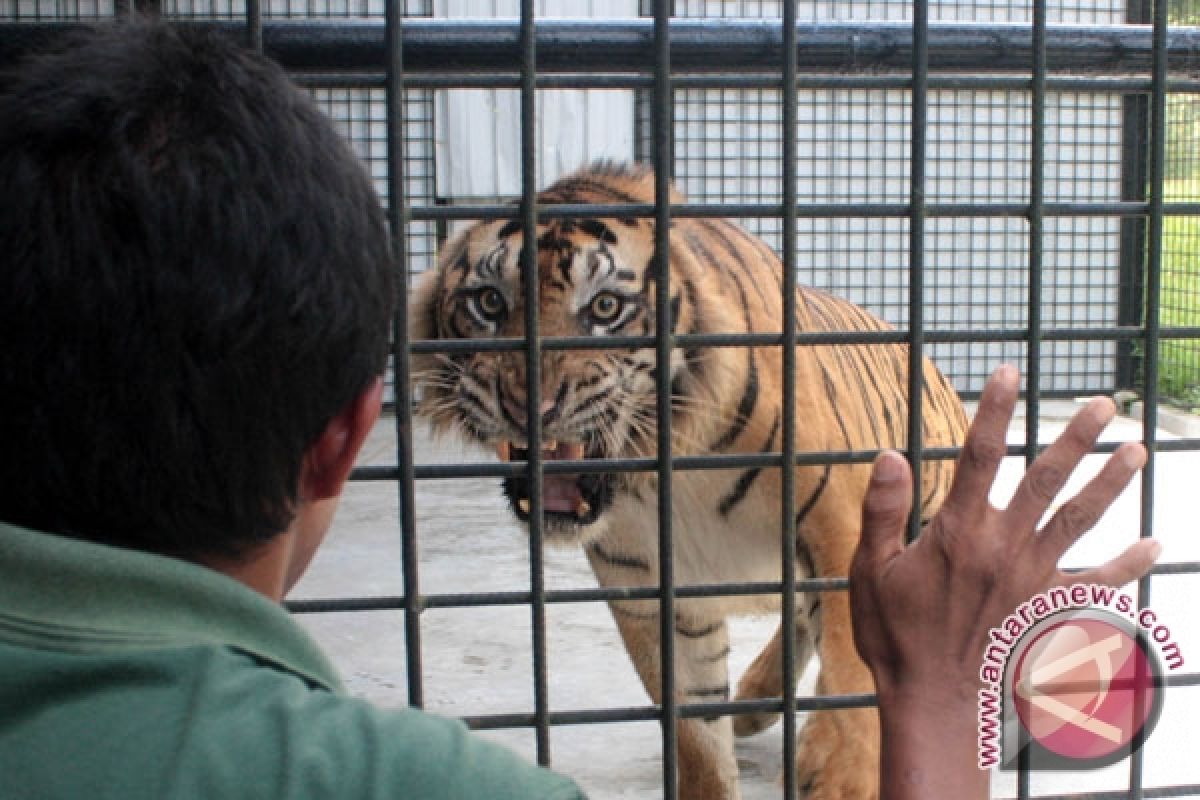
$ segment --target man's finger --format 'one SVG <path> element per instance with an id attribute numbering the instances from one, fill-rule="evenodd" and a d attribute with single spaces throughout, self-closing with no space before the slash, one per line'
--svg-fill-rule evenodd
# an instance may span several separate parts
<path id="1" fill-rule="evenodd" d="M 862 534 L 854 560 L 856 565 L 871 568 L 883 563 L 904 549 L 905 544 L 904 535 L 912 502 L 911 470 L 906 460 L 896 451 L 885 451 L 879 455 L 874 464 L 870 481 L 863 503 Z"/>
<path id="2" fill-rule="evenodd" d="M 1161 553 L 1161 544 L 1152 539 L 1142 539 L 1130 546 L 1122 554 L 1103 565 L 1083 572 L 1064 576 L 1059 582 L 1060 586 L 1080 583 L 1093 583 L 1116 587 L 1119 587 L 1139 579 L 1148 573 Z"/>
<path id="3" fill-rule="evenodd" d="M 1093 527 L 1099 519 L 1129 484 L 1133 477 L 1145 462 L 1146 453 L 1142 444 L 1129 442 L 1122 445 L 1107 461 L 1099 473 L 1073 498 L 1056 512 L 1038 535 L 1037 546 L 1047 552 L 1046 559 L 1049 563 L 1057 563 L 1062 556 L 1079 538 Z"/>
<path id="4" fill-rule="evenodd" d="M 1007 451 L 1006 433 L 1015 405 L 1019 388 L 1019 376 L 1016 369 L 1010 365 L 1003 365 L 995 370 L 983 390 L 975 417 L 968 432 L 957 466 L 954 479 L 944 504 L 969 513 L 977 510 L 981 503 L 986 503 L 1000 463 Z"/>
<path id="5" fill-rule="evenodd" d="M 1091 449 L 1100 434 L 1115 414 L 1115 407 L 1109 398 L 1096 398 L 1074 416 L 1060 436 L 1037 459 L 1025 474 L 1004 513 L 1006 524 L 1010 530 L 1024 532 L 1033 530 L 1080 461 Z"/>

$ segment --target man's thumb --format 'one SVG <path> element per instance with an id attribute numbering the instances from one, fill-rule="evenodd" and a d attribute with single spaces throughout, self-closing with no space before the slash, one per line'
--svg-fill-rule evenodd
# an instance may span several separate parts
<path id="1" fill-rule="evenodd" d="M 911 470 L 903 456 L 894 451 L 885 451 L 876 458 L 863 504 L 862 521 L 862 533 L 857 558 L 874 563 L 879 563 L 904 548 L 904 535 L 912 502 Z"/>

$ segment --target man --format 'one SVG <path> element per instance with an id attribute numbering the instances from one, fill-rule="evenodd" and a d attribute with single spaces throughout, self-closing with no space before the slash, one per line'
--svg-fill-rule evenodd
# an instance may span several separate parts
<path id="1" fill-rule="evenodd" d="M 346 696 L 326 659 L 278 604 L 320 545 L 357 452 L 379 411 L 393 302 L 393 265 L 381 211 L 364 171 L 330 125 L 275 65 L 214 36 L 175 31 L 161 24 L 132 21 L 73 36 L 59 52 L 30 60 L 0 83 L 0 585 L 0 797 L 14 798 L 580 798 L 576 786 L 468 733 L 463 725 L 414 711 L 386 712 Z"/>

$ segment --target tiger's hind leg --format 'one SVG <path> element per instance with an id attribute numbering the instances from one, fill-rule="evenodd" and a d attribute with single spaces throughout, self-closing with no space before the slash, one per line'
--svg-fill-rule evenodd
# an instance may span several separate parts
<path id="1" fill-rule="evenodd" d="M 783 690 L 783 621 L 773 637 L 759 654 L 740 679 L 735 699 L 742 700 L 773 698 L 781 697 Z M 795 636 L 794 665 L 797 676 L 802 673 L 810 661 L 814 651 L 806 620 L 813 611 L 802 596 L 797 596 L 797 616 L 795 620 Z M 753 712 L 736 716 L 733 723 L 735 735 L 740 738 L 761 732 L 775 723 L 780 715 L 775 712 Z"/>

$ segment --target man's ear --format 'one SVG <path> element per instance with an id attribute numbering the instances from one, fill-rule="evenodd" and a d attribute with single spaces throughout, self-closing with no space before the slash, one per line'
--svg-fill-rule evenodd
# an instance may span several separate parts
<path id="1" fill-rule="evenodd" d="M 340 495 L 365 439 L 380 415 L 384 386 L 383 377 L 378 377 L 331 419 L 324 430 L 306 451 L 300 479 L 300 497 L 302 502 L 320 501 Z"/>

